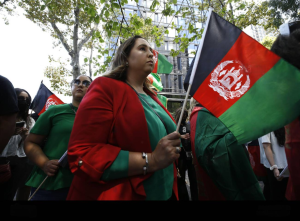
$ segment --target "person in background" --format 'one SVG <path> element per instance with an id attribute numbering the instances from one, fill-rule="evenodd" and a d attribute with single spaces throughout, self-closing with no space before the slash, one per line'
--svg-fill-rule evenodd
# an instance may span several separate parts
<path id="1" fill-rule="evenodd" d="M 197 200 L 198 198 L 197 182 L 196 177 L 195 168 L 193 163 L 193 159 L 191 149 L 191 144 L 189 135 L 190 131 L 190 125 L 187 121 L 188 114 L 188 110 L 184 109 L 182 120 L 179 129 L 179 133 L 185 137 L 181 139 L 182 147 L 182 151 L 180 152 L 180 156 L 178 160 L 178 166 L 181 177 L 182 178 L 178 178 L 178 188 L 179 200 Z M 176 110 L 175 115 L 175 120 L 176 124 L 178 124 L 180 116 L 182 110 L 182 106 Z"/>
<path id="2" fill-rule="evenodd" d="M 197 159 L 196 164 L 197 169 L 196 172 L 198 184 L 198 188 L 199 200 L 265 200 L 261 189 L 250 164 L 248 153 L 244 145 L 238 145 L 235 137 L 223 123 L 200 104 L 192 98 L 191 101 L 191 114 L 190 119 L 191 131 L 190 135 L 191 139 L 193 157 Z"/>
<path id="3" fill-rule="evenodd" d="M 0 129 L 0 155 L 6 146 L 9 140 L 14 133 L 17 114 L 19 112 L 17 98 L 14 88 L 11 82 L 6 78 L 0 75 Z"/>
<path id="4" fill-rule="evenodd" d="M 74 176 L 67 199 L 68 200 L 178 200 L 177 185 L 177 172 L 175 162 L 180 157 L 180 134 L 176 132 L 176 125 L 173 118 L 150 88 L 150 83 L 147 77 L 152 71 L 154 67 L 153 51 L 149 43 L 140 36 L 135 36 L 128 39 L 121 44 L 117 51 L 112 64 L 112 69 L 106 75 L 99 77 L 92 83 L 86 96 L 79 107 L 68 147 L 68 158 L 70 167 Z"/>
<path id="5" fill-rule="evenodd" d="M 287 160 L 289 172 L 289 178 L 285 195 L 287 200 L 300 200 L 300 160 L 300 117 L 298 117 L 289 124 L 285 126 L 285 138 L 286 140 L 285 145 L 285 149 Z M 276 39 L 271 48 L 271 51 L 278 55 L 300 70 L 300 21 L 293 21 L 295 22 L 290 22 L 283 25 L 287 25 L 287 33 L 282 32 Z"/>
<path id="6" fill-rule="evenodd" d="M 14 200 L 15 195 L 18 190 L 23 191 L 29 196 L 29 192 L 23 189 L 24 184 L 31 171 L 32 168 L 28 160 L 24 151 L 24 141 L 27 137 L 28 133 L 33 126 L 35 122 L 29 115 L 29 107 L 31 103 L 31 96 L 25 89 L 15 88 L 15 92 L 17 96 L 18 101 L 18 105 L 19 111 L 15 122 L 16 126 L 15 133 L 10 139 L 4 150 L 2 151 L 1 158 L 6 158 L 10 162 L 11 170 L 11 177 L 9 181 L 4 183 L 0 185 L 0 198 L 3 200 Z M 22 200 L 22 198 L 18 198 L 17 200 Z"/>
<path id="7" fill-rule="evenodd" d="M 259 141 L 261 151 L 260 151 L 262 158 L 262 163 L 267 169 L 267 181 L 264 190 L 265 194 L 264 194 L 267 200 L 286 200 L 285 196 L 286 188 L 288 180 L 288 177 L 284 178 L 279 177 L 280 172 L 287 166 L 287 161 L 284 147 L 285 141 L 285 131 L 283 127 L 273 132 L 267 134 L 258 139 Z"/>
<path id="8" fill-rule="evenodd" d="M 25 141 L 25 152 L 29 158 L 35 165 L 35 166 L 26 184 L 27 186 L 31 187 L 31 193 L 30 200 L 65 200 L 67 196 L 73 177 L 73 175 L 67 165 L 58 162 L 58 161 L 66 151 L 77 110 L 92 81 L 90 77 L 84 75 L 80 75 L 71 82 L 72 99 L 72 103 L 56 105 L 51 105 L 44 113 L 40 115 L 36 123 Z M 46 180 L 37 192 L 35 191 L 47 176 Z"/>

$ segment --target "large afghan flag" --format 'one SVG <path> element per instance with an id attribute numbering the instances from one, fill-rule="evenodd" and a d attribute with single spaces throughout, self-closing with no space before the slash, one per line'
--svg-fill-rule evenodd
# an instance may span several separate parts
<path id="1" fill-rule="evenodd" d="M 33 101 L 30 106 L 30 110 L 31 109 L 36 113 L 39 115 L 41 114 L 48 109 L 49 106 L 52 105 L 64 104 L 64 102 L 63 102 L 54 94 L 41 82 L 41 84 L 37 93 Z"/>
<path id="2" fill-rule="evenodd" d="M 207 21 L 206 28 L 203 39 L 195 58 L 190 77 L 186 76 L 185 83 L 189 82 L 191 84 L 190 95 L 210 111 L 215 116 L 221 120 L 235 136 L 239 144 L 242 144 L 254 140 L 291 122 L 299 116 L 300 110 L 300 71 L 295 67 L 284 60 L 269 50 L 235 26 L 213 12 L 212 11 L 210 16 Z"/>

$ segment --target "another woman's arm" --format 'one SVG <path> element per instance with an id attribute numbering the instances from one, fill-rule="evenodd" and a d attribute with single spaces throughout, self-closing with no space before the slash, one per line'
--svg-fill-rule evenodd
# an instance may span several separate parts
<path id="1" fill-rule="evenodd" d="M 268 161 L 271 166 L 275 165 L 275 162 L 272 149 L 271 144 L 272 143 L 265 143 L 264 141 L 263 145 L 266 156 L 266 157 Z M 274 168 L 273 171 L 275 178 L 279 178 L 279 173 L 280 175 L 278 168 Z"/>
<path id="2" fill-rule="evenodd" d="M 48 175 L 46 176 L 54 176 L 56 173 L 58 169 L 58 164 L 59 166 L 58 160 L 49 160 L 47 156 L 46 156 L 41 148 L 41 146 L 46 137 L 47 136 L 34 134 L 29 134 L 26 139 L 25 142 L 24 146 L 24 150 L 28 158 L 39 167 Z"/>

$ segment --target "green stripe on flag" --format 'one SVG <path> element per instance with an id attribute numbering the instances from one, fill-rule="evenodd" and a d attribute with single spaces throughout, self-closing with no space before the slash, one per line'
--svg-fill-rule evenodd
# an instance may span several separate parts
<path id="1" fill-rule="evenodd" d="M 172 72 L 173 68 L 173 66 L 164 55 L 160 54 L 158 54 L 158 64 L 157 73 L 161 73 L 168 74 Z"/>
<path id="2" fill-rule="evenodd" d="M 290 64 L 282 59 L 281 59 L 265 74 L 233 105 L 226 111 L 219 118 L 229 129 L 237 139 L 238 143 L 241 144 L 251 141 L 279 128 L 286 125 L 298 117 L 300 113 L 300 94 L 299 90 L 300 80 L 300 71 Z"/>
<path id="3" fill-rule="evenodd" d="M 159 99 L 164 106 L 166 109 L 167 107 L 167 99 L 168 101 L 167 97 L 163 96 L 164 95 L 157 94 L 158 99 Z"/>

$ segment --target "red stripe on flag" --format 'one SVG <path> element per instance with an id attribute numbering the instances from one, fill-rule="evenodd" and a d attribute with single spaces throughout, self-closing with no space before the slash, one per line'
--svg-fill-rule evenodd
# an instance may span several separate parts
<path id="1" fill-rule="evenodd" d="M 42 114 L 45 111 L 50 107 L 48 106 L 55 105 L 64 104 L 56 95 L 52 94 L 53 95 L 49 96 L 43 108 L 38 115 Z"/>
<path id="2" fill-rule="evenodd" d="M 157 73 L 158 65 L 158 52 L 154 50 L 153 51 L 153 58 L 155 63 L 154 68 L 152 72 L 153 73 Z"/>
<path id="3" fill-rule="evenodd" d="M 255 82 L 267 72 L 279 61 L 280 57 L 279 57 L 243 32 L 242 32 L 235 43 L 225 56 L 203 82 L 195 93 L 193 97 L 197 100 L 213 114 L 217 117 L 221 115 L 243 96 L 255 83 Z"/>

